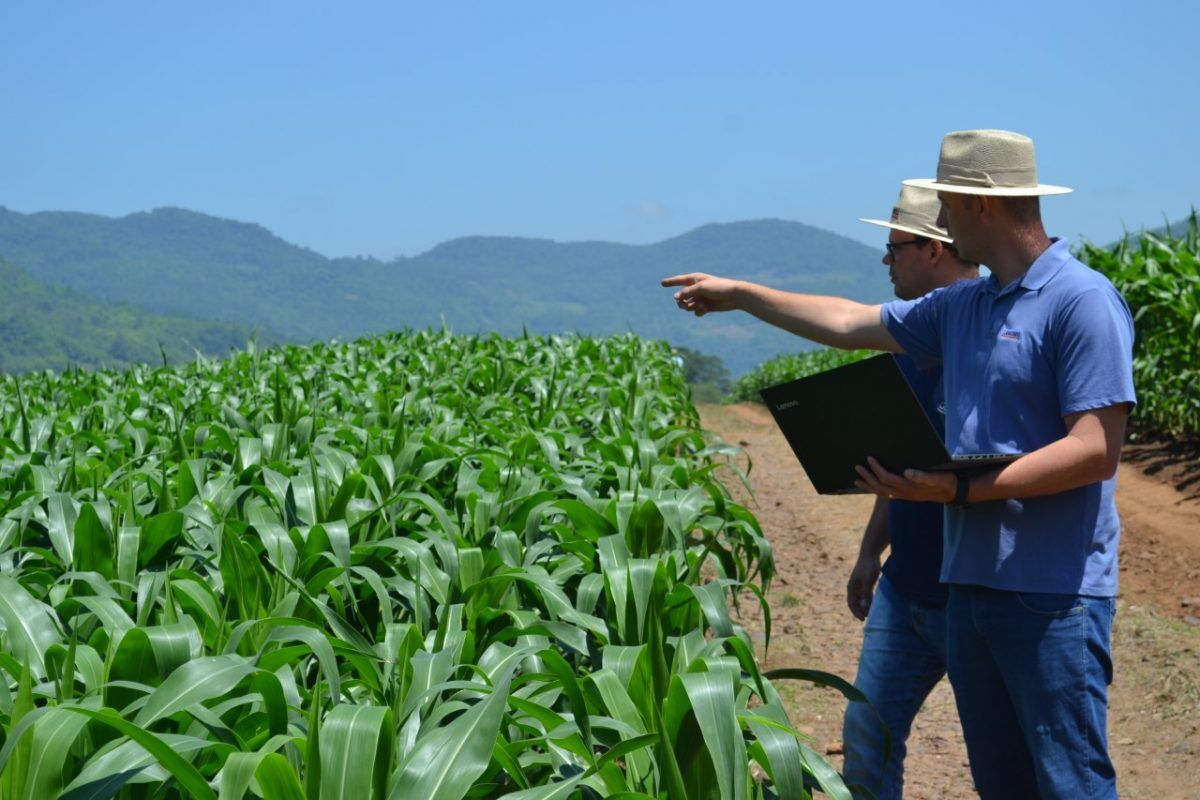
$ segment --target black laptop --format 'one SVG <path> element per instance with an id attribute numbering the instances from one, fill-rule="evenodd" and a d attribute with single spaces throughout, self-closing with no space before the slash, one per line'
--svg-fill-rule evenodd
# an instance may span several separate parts
<path id="1" fill-rule="evenodd" d="M 854 466 L 867 464 L 867 455 L 873 456 L 888 470 L 897 473 L 907 468 L 929 471 L 982 471 L 1014 460 L 1023 454 L 950 455 L 892 354 L 884 354 L 762 390 L 760 394 L 819 494 L 840 494 L 862 492 L 853 483 L 859 477 Z"/>

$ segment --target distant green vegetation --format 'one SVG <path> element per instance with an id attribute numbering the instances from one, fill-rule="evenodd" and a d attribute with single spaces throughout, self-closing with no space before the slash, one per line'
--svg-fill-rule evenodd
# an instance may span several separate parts
<path id="1" fill-rule="evenodd" d="M 1135 316 L 1136 331 L 1134 373 L 1139 403 L 1134 419 L 1146 428 L 1173 435 L 1200 436 L 1200 261 L 1200 222 L 1194 212 L 1188 221 L 1170 226 L 1170 232 L 1150 232 L 1129 236 L 1108 248 L 1085 243 L 1079 254 L 1082 261 L 1105 273 L 1123 294 Z"/>
<path id="2" fill-rule="evenodd" d="M 438 245 L 426 253 L 385 262 L 374 258 L 330 258 L 284 241 L 260 226 L 170 208 L 118 218 L 63 212 L 23 214 L 0 208 L 0 254 L 44 282 L 68 286 L 91 297 L 171 314 L 257 326 L 297 342 L 342 340 L 394 330 L 447 326 L 462 333 L 545 334 L 572 332 L 603 336 L 631 331 L 717 355 L 735 375 L 794 345 L 794 337 L 739 314 L 699 320 L 678 311 L 659 281 L 670 274 L 698 271 L 738 277 L 794 291 L 847 296 L 869 302 L 880 302 L 892 294 L 877 251 L 859 242 L 797 222 L 766 220 L 707 225 L 659 243 L 637 246 L 603 242 L 566 243 L 514 237 L 466 237 Z"/>
<path id="3" fill-rule="evenodd" d="M 192 359 L 196 353 L 227 355 L 231 349 L 243 349 L 254 334 L 249 327 L 231 322 L 218 322 L 162 315 L 125 305 L 113 305 L 85 296 L 64 287 L 42 284 L 19 268 L 0 259 L 0 371 L 12 373 L 44 369 L 64 370 L 74 367 L 122 367 L 137 363 L 162 363 L 163 351 L 170 362 Z M 266 333 L 258 338 L 266 344 L 278 338 Z"/>
<path id="4" fill-rule="evenodd" d="M 731 376 L 720 357 L 700 352 L 687 347 L 676 347 L 674 350 L 678 359 L 682 361 L 682 366 L 692 394 L 692 401 L 696 403 L 716 403 L 721 401 L 731 388 Z"/>
<path id="5" fill-rule="evenodd" d="M 733 402 L 761 402 L 759 391 L 764 388 L 821 372 L 878 354 L 869 350 L 856 350 L 850 351 L 827 348 L 796 354 L 780 355 L 764 363 L 754 370 L 740 377 L 733 385 L 729 398 Z"/>

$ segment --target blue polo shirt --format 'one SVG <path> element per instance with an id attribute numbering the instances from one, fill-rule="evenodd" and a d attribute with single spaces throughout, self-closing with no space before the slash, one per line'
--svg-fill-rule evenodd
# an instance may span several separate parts
<path id="1" fill-rule="evenodd" d="M 892 586 L 909 602 L 943 606 L 947 600 L 948 588 L 939 578 L 943 549 L 943 505 L 939 503 L 919 502 L 897 499 L 889 501 L 887 522 L 890 543 L 888 558 L 882 569 Z M 943 435 L 945 411 L 942 382 L 942 370 L 939 365 L 919 370 L 910 357 L 898 355 L 896 361 L 938 433 Z"/>
<path id="2" fill-rule="evenodd" d="M 882 321 L 902 348 L 922 367 L 942 363 L 946 406 L 946 445 L 951 454 L 1031 452 L 1065 436 L 1064 415 L 1135 401 L 1132 373 L 1133 322 L 1128 306 L 1109 281 L 1071 256 L 1066 241 L 1059 239 L 1040 255 L 1023 276 L 1002 289 L 994 276 L 959 282 L 912 301 L 896 301 L 883 306 Z M 1120 525 L 1114 505 L 1115 478 L 1054 495 L 974 504 L 964 509 L 945 507 L 945 550 L 941 573 L 943 582 L 981 585 L 1004 590 L 1114 596 L 1117 588 L 1117 553 Z"/>

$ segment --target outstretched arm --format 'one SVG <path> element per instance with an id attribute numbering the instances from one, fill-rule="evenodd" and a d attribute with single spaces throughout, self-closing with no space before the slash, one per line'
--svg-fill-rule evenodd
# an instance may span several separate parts
<path id="1" fill-rule="evenodd" d="M 701 273 L 689 273 L 664 279 L 661 285 L 683 287 L 674 295 L 678 306 L 699 316 L 715 311 L 742 310 L 768 323 L 797 335 L 825 345 L 846 349 L 870 349 L 900 352 L 901 348 L 881 321 L 880 306 L 863 304 L 843 298 L 785 292 L 756 284 L 717 277 Z"/>

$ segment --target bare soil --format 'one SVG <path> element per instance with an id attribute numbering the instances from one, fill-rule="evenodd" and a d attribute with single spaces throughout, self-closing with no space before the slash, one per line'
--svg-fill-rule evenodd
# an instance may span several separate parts
<path id="1" fill-rule="evenodd" d="M 1120 566 L 1121 591 L 1114 633 L 1115 680 L 1110 690 L 1109 748 L 1116 765 L 1121 796 L 1129 800 L 1200 799 L 1200 463 L 1197 450 L 1171 442 L 1147 442 L 1129 446 L 1118 477 L 1118 505 L 1123 521 Z M 773 626 L 769 650 L 763 653 L 768 667 L 812 667 L 853 679 L 861 640 L 861 626 L 845 606 L 845 585 L 872 502 L 871 496 L 818 496 L 765 408 L 752 404 L 700 406 L 704 426 L 744 451 L 737 465 L 748 474 L 752 497 L 735 477 L 725 482 L 756 514 L 773 546 L 779 574 L 769 593 Z M 945 680 L 933 692 L 915 722 L 906 763 L 906 797 L 921 800 L 975 797 L 952 692 Z M 779 687 L 794 723 L 836 764 L 840 764 L 841 717 L 846 703 L 836 691 L 790 682 Z M 747 604 L 744 624 L 762 638 L 762 624 Z"/>

